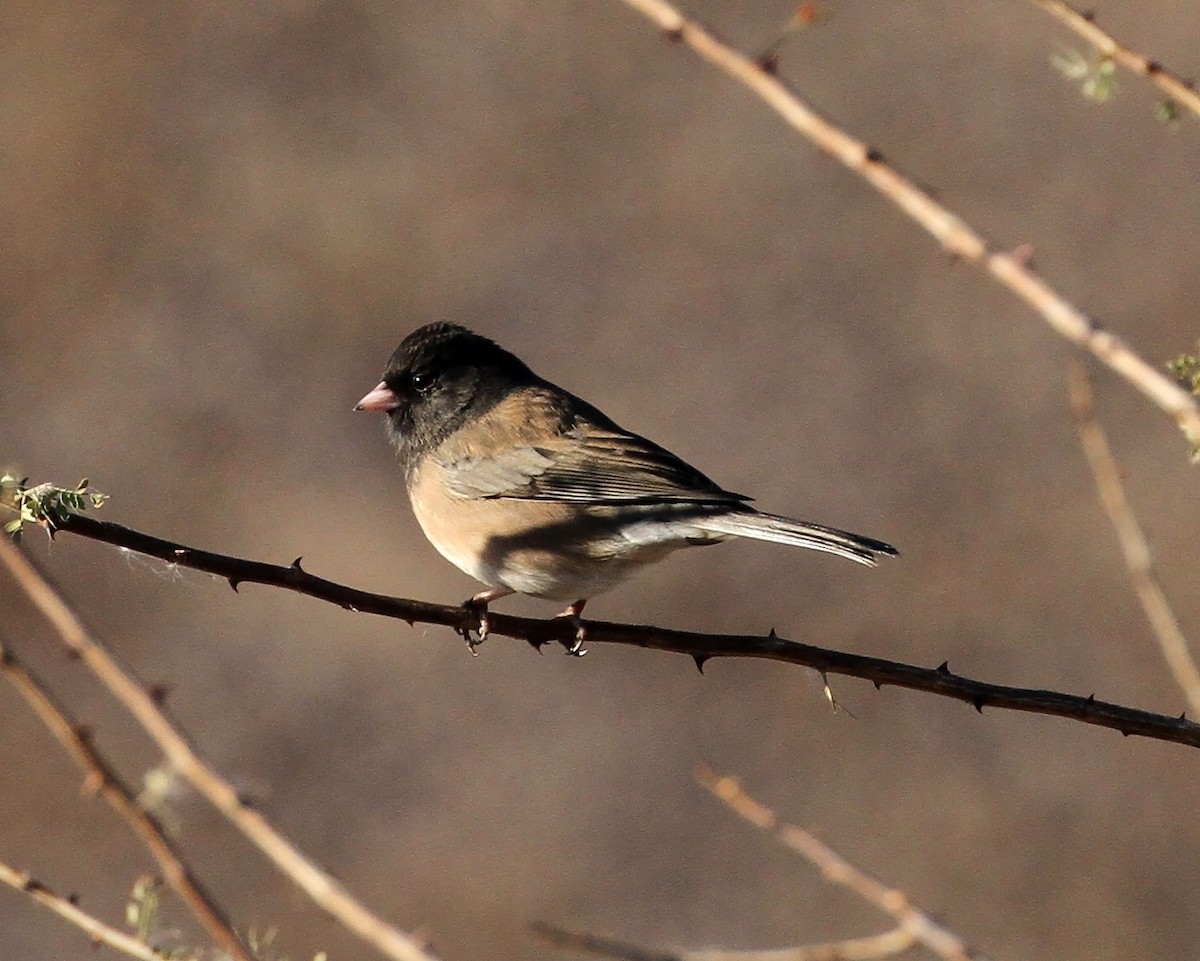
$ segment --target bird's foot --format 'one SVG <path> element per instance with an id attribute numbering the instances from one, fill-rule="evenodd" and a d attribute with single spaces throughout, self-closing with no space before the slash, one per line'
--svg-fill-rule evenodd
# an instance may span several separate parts
<path id="1" fill-rule="evenodd" d="M 586 599 L 574 602 L 556 617 L 568 619 L 575 629 L 574 639 L 570 641 L 564 640 L 562 643 L 568 655 L 579 657 L 587 653 L 583 646 L 586 635 L 586 631 L 580 615 L 586 603 Z"/>
<path id="2" fill-rule="evenodd" d="M 465 641 L 472 656 L 478 656 L 477 648 L 486 640 L 490 630 L 490 620 L 486 602 L 482 603 L 478 602 L 472 597 L 462 603 L 463 608 L 474 615 L 474 624 L 469 623 L 455 630 Z"/>
<path id="3" fill-rule="evenodd" d="M 475 621 L 474 625 L 468 624 L 457 631 L 466 642 L 472 656 L 477 656 L 477 648 L 487 639 L 491 628 L 488 606 L 490 602 L 514 592 L 509 588 L 494 588 L 487 591 L 480 592 L 462 603 L 463 608 L 474 615 Z M 473 637 L 473 633 L 478 637 Z"/>

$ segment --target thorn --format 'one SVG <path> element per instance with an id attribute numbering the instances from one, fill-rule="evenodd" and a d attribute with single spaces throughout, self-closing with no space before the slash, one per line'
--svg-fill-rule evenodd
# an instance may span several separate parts
<path id="1" fill-rule="evenodd" d="M 878 680 L 874 680 L 872 683 L 874 684 L 876 690 L 878 691 L 882 689 L 882 682 Z"/>
<path id="2" fill-rule="evenodd" d="M 777 53 L 773 51 L 764 54 L 759 57 L 756 62 L 759 68 L 767 75 L 774 76 L 778 73 L 779 63 L 779 57 Z"/>
<path id="3" fill-rule="evenodd" d="M 74 661 L 78 661 L 82 659 L 82 655 L 81 651 L 75 648 L 69 648 L 66 653 L 68 660 Z"/>
<path id="4" fill-rule="evenodd" d="M 151 685 L 148 692 L 153 703 L 160 708 L 164 705 L 170 692 L 169 686 L 162 683 Z"/>
<path id="5" fill-rule="evenodd" d="M 981 697 L 973 700 L 973 705 L 976 710 L 980 714 L 982 714 L 984 705 L 984 701 Z"/>
<path id="6" fill-rule="evenodd" d="M 238 804 L 242 807 L 252 809 L 256 806 L 255 798 L 249 792 L 238 791 L 236 794 Z"/>
<path id="7" fill-rule="evenodd" d="M 871 164 L 881 164 L 885 162 L 883 154 L 879 149 L 872 147 L 867 147 L 864 154 L 864 162 Z"/>
<path id="8" fill-rule="evenodd" d="M 407 618 L 403 618 L 404 622 L 411 628 L 415 628 L 415 621 L 411 619 Z"/>
<path id="9" fill-rule="evenodd" d="M 1187 718 L 1186 717 L 1186 710 L 1179 715 L 1178 720 L 1181 722 L 1186 722 Z"/>
<path id="10" fill-rule="evenodd" d="M 840 710 L 856 720 L 855 715 L 839 702 L 835 698 L 828 681 L 827 675 L 824 670 L 819 672 L 823 682 L 823 692 L 827 699 L 830 705 L 832 710 L 835 714 Z"/>
<path id="11" fill-rule="evenodd" d="M 776 639 L 779 637 L 774 626 L 768 631 L 768 638 L 772 639 Z"/>
<path id="12" fill-rule="evenodd" d="M 1089 706 L 1094 705 L 1095 701 L 1095 696 L 1092 692 L 1085 700 L 1085 704 Z"/>
<path id="13" fill-rule="evenodd" d="M 68 903 L 74 906 L 78 906 L 81 900 L 80 895 L 76 892 L 71 892 L 65 897 Z"/>
<path id="14" fill-rule="evenodd" d="M 668 42 L 675 43 L 682 41 L 683 37 L 683 28 L 680 26 L 665 30 L 663 36 Z"/>
<path id="15" fill-rule="evenodd" d="M 938 674 L 945 676 L 953 676 L 948 666 L 948 661 L 943 661 L 936 670 Z"/>
<path id="16" fill-rule="evenodd" d="M 1124 730 L 1120 730 L 1121 735 L 1124 737 L 1129 737 L 1131 732 Z"/>
<path id="17" fill-rule="evenodd" d="M 234 592 L 238 592 L 239 585 L 242 581 L 238 578 L 231 576 L 226 579 Z"/>
<path id="18" fill-rule="evenodd" d="M 710 659 L 710 655 L 697 654 L 693 654 L 692 657 L 699 673 L 703 675 L 705 662 Z"/>
<path id="19" fill-rule="evenodd" d="M 1009 256 L 1017 265 L 1023 268 L 1030 268 L 1033 266 L 1034 254 L 1034 247 L 1032 243 L 1026 242 L 1018 245 L 1010 251 Z"/>
<path id="20" fill-rule="evenodd" d="M 538 654 L 543 654 L 543 648 L 548 642 L 544 640 L 529 638 L 525 639 L 529 645 L 533 647 Z"/>
<path id="21" fill-rule="evenodd" d="M 297 556 L 290 566 L 291 568 L 297 571 L 304 572 L 302 566 L 301 567 L 302 556 Z"/>

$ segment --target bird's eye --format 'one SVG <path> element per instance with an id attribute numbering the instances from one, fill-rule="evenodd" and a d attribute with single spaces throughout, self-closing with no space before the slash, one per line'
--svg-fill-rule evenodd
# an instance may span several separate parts
<path id="1" fill-rule="evenodd" d="M 425 373 L 413 373 L 410 378 L 410 382 L 414 390 L 421 394 L 427 393 L 432 387 L 434 383 L 434 379 L 432 375 Z"/>

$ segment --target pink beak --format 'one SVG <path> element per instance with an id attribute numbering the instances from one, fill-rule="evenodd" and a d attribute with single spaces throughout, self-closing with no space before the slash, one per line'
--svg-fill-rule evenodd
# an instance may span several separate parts
<path id="1" fill-rule="evenodd" d="M 388 412 L 400 406 L 401 401 L 385 382 L 380 382 L 377 386 L 362 398 L 353 410 L 363 410 L 375 412 Z"/>

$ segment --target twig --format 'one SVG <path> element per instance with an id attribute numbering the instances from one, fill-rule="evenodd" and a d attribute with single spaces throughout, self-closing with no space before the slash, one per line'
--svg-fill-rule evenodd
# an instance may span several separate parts
<path id="1" fill-rule="evenodd" d="M 963 701 L 980 710 L 989 707 L 1062 717 L 1131 734 L 1200 748 L 1200 725 L 1182 717 L 1174 718 L 1075 695 L 992 684 L 953 674 L 945 662 L 935 669 L 823 648 L 784 639 L 772 632 L 767 635 L 718 635 L 588 620 L 585 628 L 589 644 L 612 643 L 690 655 L 701 668 L 708 659 L 723 657 L 763 658 L 871 681 L 878 688 L 888 684 Z M 289 566 L 275 565 L 191 548 L 118 525 L 71 514 L 59 529 L 219 576 L 234 585 L 254 583 L 290 590 L 358 612 L 467 630 L 475 625 L 474 614 L 460 606 L 448 606 L 361 591 L 309 574 L 297 561 Z M 207 785 L 209 775 L 145 693 L 104 655 L 86 644 L 79 650 L 97 671 L 147 727 L 182 773 L 231 816 L 245 810 L 229 786 Z M 68 644 L 85 644 L 77 620 L 48 589 L 25 556 L 4 543 L 0 556 L 47 613 L 72 639 Z M 563 618 L 542 620 L 489 613 L 490 633 L 520 639 L 539 647 L 549 642 L 572 643 L 575 628 Z M 266 842 L 259 845 L 272 854 Z"/>
<path id="2" fill-rule="evenodd" d="M 101 944 L 143 961 L 168 961 L 168 956 L 120 930 L 110 926 L 79 908 L 73 901 L 58 894 L 25 872 L 18 871 L 6 864 L 0 862 L 0 882 L 27 894 L 35 901 L 81 929 L 97 944 Z"/>
<path id="3" fill-rule="evenodd" d="M 889 887 L 852 865 L 810 832 L 796 826 L 780 823 L 773 812 L 747 795 L 733 778 L 719 776 L 705 765 L 696 768 L 696 780 L 742 818 L 761 829 L 775 833 L 781 842 L 810 861 L 827 881 L 847 887 L 865 900 L 893 917 L 900 927 L 929 949 L 948 961 L 967 961 L 979 957 L 961 939 L 911 904 L 902 891 Z"/>
<path id="4" fill-rule="evenodd" d="M 1038 312 L 1063 337 L 1091 353 L 1169 415 L 1176 422 L 1194 448 L 1200 448 L 1200 409 L 1195 398 L 1131 349 L 1121 338 L 1107 331 L 1058 292 L 1032 269 L 1026 250 L 1007 252 L 995 249 L 981 234 L 885 162 L 879 151 L 850 136 L 810 106 L 763 65 L 726 44 L 664 0 L 622 0 L 660 27 L 670 39 L 687 44 L 695 53 L 755 93 L 796 130 L 865 180 L 939 241 L 952 254 L 978 266 Z"/>
<path id="5" fill-rule="evenodd" d="M 692 950 L 684 953 L 684 961 L 867 961 L 894 956 L 914 946 L 918 942 L 910 933 L 899 927 L 881 934 L 844 939 L 839 941 L 812 944 L 786 948 L 751 951 L 711 950 Z"/>
<path id="6" fill-rule="evenodd" d="M 628 961 L 871 961 L 900 953 L 918 943 L 911 934 L 899 928 L 877 935 L 846 939 L 841 941 L 769 950 L 694 950 L 660 951 L 587 932 L 574 931 L 545 923 L 536 923 L 532 929 L 552 946 Z"/>
<path id="7" fill-rule="evenodd" d="M 92 743 L 88 730 L 72 720 L 64 709 L 54 701 L 41 681 L 21 664 L 9 648 L 0 640 L 0 670 L 30 705 L 53 735 L 87 773 L 85 787 L 104 798 L 140 837 L 162 869 L 164 878 L 201 923 L 214 942 L 237 961 L 251 961 L 251 957 L 235 933 L 231 924 L 190 870 L 156 818 L 140 806 L 134 795 Z M 6 549 L 15 550 L 6 539 L 0 539 Z"/>
<path id="8" fill-rule="evenodd" d="M 1069 390 L 1071 405 L 1082 446 L 1095 481 L 1101 503 L 1115 530 L 1132 585 L 1171 672 L 1194 713 L 1200 713 L 1200 670 L 1192 656 L 1186 639 L 1154 569 L 1150 547 L 1126 496 L 1120 470 L 1104 432 L 1095 415 L 1093 396 L 1089 380 L 1081 365 L 1072 365 L 1069 376 Z"/>
<path id="9" fill-rule="evenodd" d="M 543 922 L 536 922 L 530 926 L 534 932 L 551 946 L 569 949 L 627 961 L 683 961 L 685 955 L 681 952 L 649 949 L 627 942 L 590 933 L 570 930 Z"/>
<path id="10" fill-rule="evenodd" d="M 383 921 L 358 901 L 348 890 L 308 858 L 241 797 L 233 786 L 197 754 L 150 694 L 85 627 L 80 619 L 30 559 L 5 537 L 0 537 L 0 558 L 39 609 L 49 619 L 69 649 L 78 654 L 83 661 L 156 742 L 172 766 L 219 810 L 286 875 L 342 924 L 394 961 L 430 961 L 434 957 L 410 936 Z"/>
<path id="11" fill-rule="evenodd" d="M 1159 62 L 1151 59 L 1123 45 L 1095 23 L 1093 15 L 1082 12 L 1059 0 L 1029 0 L 1094 47 L 1103 56 L 1150 81 L 1171 99 L 1200 117 L 1200 95 L 1192 82 L 1183 79 Z"/>

